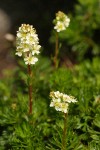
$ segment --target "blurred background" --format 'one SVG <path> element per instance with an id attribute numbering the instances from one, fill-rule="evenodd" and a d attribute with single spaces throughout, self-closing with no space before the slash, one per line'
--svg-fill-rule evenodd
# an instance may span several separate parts
<path id="1" fill-rule="evenodd" d="M 42 55 L 50 56 L 53 50 L 53 46 L 52 45 L 55 41 L 53 31 L 52 33 L 53 28 L 53 24 L 52 22 L 55 17 L 55 13 L 60 10 L 67 14 L 71 19 L 71 23 L 68 30 L 66 32 L 62 32 L 59 36 L 60 39 L 63 44 L 63 48 L 62 59 L 64 62 L 67 58 L 63 58 L 66 52 L 67 57 L 68 56 L 72 63 L 80 62 L 81 61 L 86 58 L 92 59 L 92 57 L 100 55 L 100 43 L 99 39 L 100 31 L 100 0 L 89 0 L 85 1 L 81 0 L 53 0 L 49 1 L 43 0 L 2 0 L 4 1 L 0 1 L 0 71 L 1 69 L 0 74 L 1 78 L 3 75 L 3 70 L 8 69 L 12 69 L 14 68 L 16 64 L 14 56 L 15 50 L 15 42 L 16 32 L 21 24 L 24 23 L 33 25 L 36 29 L 40 40 L 40 44 L 42 45 L 43 49 Z"/>

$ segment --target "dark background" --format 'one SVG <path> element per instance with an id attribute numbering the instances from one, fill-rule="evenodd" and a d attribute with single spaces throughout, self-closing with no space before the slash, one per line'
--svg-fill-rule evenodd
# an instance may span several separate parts
<path id="1" fill-rule="evenodd" d="M 49 36 L 50 36 L 50 32 L 53 26 L 52 22 L 53 18 L 54 20 L 55 14 L 58 10 L 64 11 L 66 13 L 72 12 L 73 11 L 73 7 L 76 2 L 76 0 L 2 0 L 4 1 L 0 1 L 0 8 L 6 12 L 10 18 L 11 22 L 11 27 L 10 32 L 14 34 L 15 35 L 18 28 L 22 23 L 28 23 L 33 25 L 36 29 L 40 39 L 40 42 L 42 46 L 47 45 Z"/>
<path id="2" fill-rule="evenodd" d="M 1 14 L 0 19 L 0 78 L 4 76 L 5 72 L 5 70 L 10 69 L 14 69 L 16 65 L 16 61 L 14 57 L 13 57 L 15 54 L 15 47 L 13 47 L 13 43 L 10 42 L 5 39 L 5 35 L 8 33 L 10 33 L 16 37 L 16 32 L 23 22 L 24 23 L 32 25 L 36 30 L 39 37 L 40 43 L 40 45 L 46 50 L 43 50 L 41 54 L 48 56 L 49 56 L 52 50 L 51 44 L 49 42 L 50 35 L 54 25 L 53 24 L 52 22 L 55 17 L 55 13 L 59 11 L 59 10 L 62 11 L 67 14 L 67 13 L 74 12 L 74 6 L 77 1 L 75 0 L 0 0 L 0 7 Z M 1 13 L 2 12 L 3 10 L 4 14 Z M 9 21 L 10 19 L 10 23 L 9 25 Z M 13 52 L 13 56 L 12 54 Z"/>

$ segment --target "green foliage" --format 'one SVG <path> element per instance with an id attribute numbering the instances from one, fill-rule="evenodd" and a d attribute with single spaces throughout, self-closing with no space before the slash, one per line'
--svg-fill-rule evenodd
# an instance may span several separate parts
<path id="1" fill-rule="evenodd" d="M 75 66 L 72 70 L 62 67 L 56 70 L 53 69 L 49 60 L 45 58 L 40 58 L 40 63 L 37 63 L 37 66 L 33 68 L 34 75 L 33 78 L 33 110 L 33 114 L 29 117 L 28 110 L 28 99 L 27 92 L 28 94 L 26 72 L 24 66 L 21 70 L 17 68 L 13 74 L 11 80 L 7 79 L 0 82 L 0 101 L 1 99 L 0 106 L 0 149 L 3 150 L 9 149 L 10 150 L 15 150 L 19 149 L 26 150 L 32 150 L 30 149 L 39 150 L 50 149 L 54 150 L 58 149 L 59 150 L 61 149 L 62 134 L 63 128 L 63 114 L 54 110 L 54 109 L 49 107 L 50 102 L 49 97 L 49 92 L 53 90 L 56 91 L 58 90 L 67 94 L 75 96 L 77 99 L 78 103 L 70 105 L 68 118 L 67 119 L 67 137 L 66 135 L 67 149 L 70 150 L 90 150 L 95 149 L 99 150 L 100 144 L 100 131 L 99 133 L 100 125 L 100 116 L 99 118 L 100 110 L 100 73 L 99 58 L 95 58 L 91 61 L 87 60 L 80 64 Z M 23 85 L 23 77 L 26 81 Z M 6 86 L 9 82 L 9 88 Z M 18 87 L 21 83 L 22 86 Z M 18 83 L 15 85 L 16 81 Z"/>
<path id="2" fill-rule="evenodd" d="M 73 85 L 74 83 L 72 81 L 72 76 L 71 71 L 66 68 L 60 68 L 56 70 L 52 73 L 52 74 L 50 78 L 50 82 L 51 90 L 57 90 L 63 92 L 67 92 L 68 94 L 71 90 L 71 86 L 70 85 L 74 86 Z"/>

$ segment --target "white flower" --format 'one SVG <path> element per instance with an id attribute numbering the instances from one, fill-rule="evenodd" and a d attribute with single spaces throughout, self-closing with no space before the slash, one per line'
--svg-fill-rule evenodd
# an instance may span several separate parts
<path id="1" fill-rule="evenodd" d="M 68 103 L 62 103 L 61 110 L 62 112 L 67 113 L 68 111 L 68 105 L 69 107 Z"/>
<path id="2" fill-rule="evenodd" d="M 41 47 L 40 45 L 34 45 L 32 52 L 32 55 L 37 54 L 37 55 L 41 52 L 39 51 Z"/>
<path id="3" fill-rule="evenodd" d="M 70 20 L 66 15 L 65 21 L 64 19 L 64 23 L 65 27 L 68 27 L 70 22 Z"/>
<path id="4" fill-rule="evenodd" d="M 61 103 L 55 103 L 55 109 L 58 111 L 62 111 Z"/>
<path id="5" fill-rule="evenodd" d="M 20 57 L 22 56 L 22 52 L 19 51 L 14 54 L 17 55 Z"/>
<path id="6" fill-rule="evenodd" d="M 63 22 L 58 21 L 54 28 L 54 29 L 58 30 L 56 31 L 58 32 L 62 31 L 66 29 Z"/>
<path id="7" fill-rule="evenodd" d="M 67 30 L 65 29 L 69 26 L 70 20 L 67 15 L 60 11 L 59 10 L 57 14 L 56 12 L 56 19 L 54 19 L 54 25 L 55 23 L 54 29 L 58 32 L 65 30 Z"/>
<path id="8" fill-rule="evenodd" d="M 51 102 L 50 105 L 50 107 L 54 107 L 54 102 Z"/>
<path id="9" fill-rule="evenodd" d="M 28 65 L 35 64 L 38 60 L 39 59 L 31 55 L 27 56 L 29 57 L 24 58 L 25 64 L 30 64 Z"/>
<path id="10" fill-rule="evenodd" d="M 19 31 L 17 34 L 17 38 L 18 36 L 19 38 L 23 36 L 22 35 Z"/>
<path id="11" fill-rule="evenodd" d="M 75 98 L 72 96 L 66 95 L 68 94 L 63 94 L 63 101 L 67 102 L 68 103 L 74 102 L 73 103 L 77 102 Z"/>
<path id="12" fill-rule="evenodd" d="M 61 93 L 59 91 L 55 91 L 57 92 L 54 92 L 54 94 L 56 98 L 59 97 L 60 97 Z"/>
<path id="13" fill-rule="evenodd" d="M 36 54 L 37 56 L 40 52 L 41 45 L 40 47 L 39 42 L 38 35 L 36 34 L 36 30 L 32 27 L 34 26 L 27 24 L 22 24 L 20 28 L 19 26 L 19 31 L 17 31 L 16 46 L 17 47 L 16 52 L 15 54 L 19 56 L 23 56 L 24 58 L 25 64 L 33 65 L 34 64 L 38 61 L 38 58 L 35 57 Z"/>
<path id="14" fill-rule="evenodd" d="M 61 93 L 58 91 L 54 92 L 53 90 L 51 93 L 50 91 L 50 96 L 52 99 L 50 105 L 50 107 L 55 107 L 56 110 L 59 111 L 66 113 L 68 113 L 68 109 L 69 103 L 73 102 L 73 103 L 77 102 L 75 98 L 66 94 Z"/>
<path id="15" fill-rule="evenodd" d="M 22 48 L 18 46 L 16 51 L 15 55 L 19 55 L 17 56 L 21 57 L 23 52 Z"/>

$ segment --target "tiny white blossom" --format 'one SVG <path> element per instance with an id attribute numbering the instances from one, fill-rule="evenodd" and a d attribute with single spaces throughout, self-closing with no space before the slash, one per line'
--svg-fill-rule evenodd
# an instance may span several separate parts
<path id="1" fill-rule="evenodd" d="M 67 28 L 69 26 L 70 20 L 66 15 L 64 22 L 64 24 Z"/>
<path id="2" fill-rule="evenodd" d="M 62 112 L 67 113 L 68 111 L 68 105 L 69 107 L 68 103 L 62 103 L 62 104 L 61 108 Z"/>
<path id="3" fill-rule="evenodd" d="M 53 107 L 54 106 L 54 102 L 51 102 L 50 105 L 50 107 Z"/>
<path id="4" fill-rule="evenodd" d="M 58 30 L 56 31 L 58 32 L 62 31 L 66 29 L 63 23 L 59 21 L 58 21 L 54 28 L 54 29 Z"/>
<path id="5" fill-rule="evenodd" d="M 32 52 L 32 55 L 37 54 L 37 55 L 41 52 L 39 51 L 41 47 L 40 45 L 34 45 Z"/>
<path id="6" fill-rule="evenodd" d="M 62 93 L 59 92 L 59 91 L 56 91 L 55 93 L 54 91 L 55 97 L 60 97 Z"/>
<path id="7" fill-rule="evenodd" d="M 16 50 L 16 51 L 15 55 L 19 55 L 17 56 L 21 57 L 23 52 L 22 48 L 18 46 Z"/>
<path id="8" fill-rule="evenodd" d="M 24 58 L 25 64 L 30 64 L 28 65 L 35 64 L 38 60 L 39 59 L 31 55 L 27 56 L 29 57 Z"/>
<path id="9" fill-rule="evenodd" d="M 22 52 L 19 51 L 14 54 L 17 55 L 20 57 L 22 56 Z"/>

